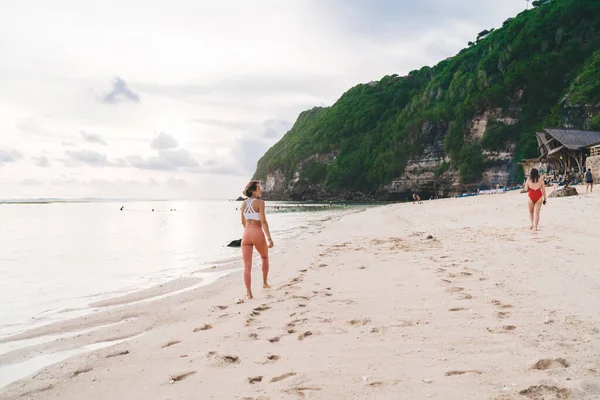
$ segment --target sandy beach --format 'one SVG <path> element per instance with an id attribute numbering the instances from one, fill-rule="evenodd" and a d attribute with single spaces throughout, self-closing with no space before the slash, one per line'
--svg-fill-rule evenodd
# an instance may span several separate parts
<path id="1" fill-rule="evenodd" d="M 600 192 L 585 195 L 585 188 L 579 187 L 580 196 L 551 199 L 542 210 L 540 232 L 529 231 L 525 195 L 517 192 L 457 199 L 448 199 L 377 207 L 329 221 L 327 225 L 285 242 L 275 241 L 279 252 L 271 257 L 271 290 L 260 290 L 260 266 L 253 268 L 254 299 L 237 305 L 235 300 L 244 294 L 241 269 L 223 270 L 223 277 L 214 284 L 180 290 L 198 281 L 176 281 L 171 285 L 180 292 L 166 297 L 167 287 L 154 289 L 161 297 L 151 301 L 139 301 L 153 296 L 152 290 L 95 304 L 100 309 L 91 315 L 35 329 L 9 339 L 16 349 L 0 356 L 0 375 L 21 365 L 26 369 L 44 357 L 68 355 L 80 348 L 93 349 L 52 364 L 0 389 L 1 399 L 365 399 L 488 399 L 503 400 L 600 399 Z M 42 340 L 47 335 L 59 335 L 54 341 Z"/>

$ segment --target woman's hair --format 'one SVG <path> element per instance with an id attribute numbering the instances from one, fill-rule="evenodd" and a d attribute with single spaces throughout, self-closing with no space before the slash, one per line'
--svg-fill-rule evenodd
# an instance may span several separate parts
<path id="1" fill-rule="evenodd" d="M 540 177 L 539 172 L 537 169 L 533 168 L 530 173 L 530 179 L 532 182 L 537 183 Z"/>
<path id="2" fill-rule="evenodd" d="M 245 190 L 243 191 L 243 195 L 247 197 L 252 197 L 253 194 L 257 189 L 260 182 L 257 180 L 251 180 L 246 186 Z"/>

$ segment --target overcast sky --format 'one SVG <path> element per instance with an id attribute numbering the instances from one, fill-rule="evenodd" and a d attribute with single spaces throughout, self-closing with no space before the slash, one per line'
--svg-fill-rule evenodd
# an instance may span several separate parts
<path id="1" fill-rule="evenodd" d="M 482 30 L 501 26 L 503 20 L 525 9 L 525 0 L 198 0 L 70 0 L 4 0 L 0 6 L 0 199 L 48 197 L 224 198 L 237 197 L 252 174 L 259 157 L 289 129 L 300 112 L 314 106 L 332 105 L 347 88 L 392 74 L 402 75 L 455 54 Z"/>

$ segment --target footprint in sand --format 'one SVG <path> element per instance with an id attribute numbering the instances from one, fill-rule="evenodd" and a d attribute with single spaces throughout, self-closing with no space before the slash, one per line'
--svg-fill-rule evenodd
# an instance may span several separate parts
<path id="1" fill-rule="evenodd" d="M 304 323 L 309 319 L 306 318 L 302 318 L 304 319 L 297 319 L 290 322 L 285 325 L 289 328 L 293 328 Z"/>
<path id="2" fill-rule="evenodd" d="M 370 323 L 371 322 L 370 319 L 365 319 L 359 320 L 355 319 L 355 320 L 348 321 L 348 324 L 352 326 L 364 326 Z"/>
<path id="3" fill-rule="evenodd" d="M 445 376 L 450 376 L 463 375 L 468 373 L 479 374 L 483 374 L 483 372 L 478 370 L 466 370 L 464 371 L 449 371 L 445 373 Z"/>
<path id="4" fill-rule="evenodd" d="M 386 387 L 393 386 L 399 383 L 401 381 L 394 380 L 390 380 L 392 381 L 374 381 L 367 384 L 369 387 L 376 388 L 381 388 Z"/>
<path id="5" fill-rule="evenodd" d="M 491 303 L 500 308 L 506 309 L 507 308 L 513 308 L 513 306 L 509 304 L 504 304 L 497 300 L 493 300 Z"/>
<path id="6" fill-rule="evenodd" d="M 451 293 L 456 293 L 464 291 L 464 288 L 462 287 L 457 287 L 453 286 L 446 289 L 446 291 L 450 292 Z"/>
<path id="7" fill-rule="evenodd" d="M 263 378 L 263 376 L 257 376 L 255 377 L 248 377 L 247 379 L 250 385 L 251 384 L 255 384 L 261 382 Z"/>
<path id="8" fill-rule="evenodd" d="M 271 355 L 267 356 L 268 363 L 269 362 L 274 362 L 279 360 L 280 358 L 280 356 L 278 355 Z"/>
<path id="9" fill-rule="evenodd" d="M 469 300 L 473 298 L 473 296 L 469 294 L 463 293 L 462 293 L 458 295 L 460 296 L 455 297 L 459 300 Z"/>
<path id="10" fill-rule="evenodd" d="M 356 301 L 352 300 L 336 299 L 332 300 L 330 300 L 329 303 L 342 303 L 347 305 L 351 305 L 356 304 Z"/>
<path id="11" fill-rule="evenodd" d="M 224 310 L 228 308 L 228 306 L 220 305 L 218 305 L 214 308 L 217 308 L 219 310 Z"/>
<path id="12" fill-rule="evenodd" d="M 177 340 L 173 340 L 161 346 L 161 348 L 166 348 L 180 343 L 182 341 Z"/>
<path id="13" fill-rule="evenodd" d="M 508 318 L 510 316 L 510 312 L 504 312 L 500 311 L 495 313 L 496 317 L 502 319 Z"/>
<path id="14" fill-rule="evenodd" d="M 254 307 L 254 311 L 259 312 L 265 311 L 270 309 L 271 307 L 268 306 L 264 304 L 259 307 L 255 308 Z"/>
<path id="15" fill-rule="evenodd" d="M 513 331 L 517 329 L 517 327 L 513 325 L 505 325 L 500 329 L 487 328 L 488 332 L 493 333 L 504 333 Z"/>
<path id="16" fill-rule="evenodd" d="M 296 375 L 296 373 L 292 371 L 278 376 L 271 379 L 270 383 L 275 383 L 283 380 Z"/>
<path id="17" fill-rule="evenodd" d="M 560 400 L 564 399 L 566 400 L 572 398 L 571 393 L 568 389 L 547 385 L 539 385 L 535 386 L 532 386 L 519 392 L 520 395 L 532 400 Z"/>
<path id="18" fill-rule="evenodd" d="M 276 343 L 280 341 L 280 337 L 279 336 L 275 336 L 277 337 L 274 337 L 267 339 L 270 343 Z"/>
<path id="19" fill-rule="evenodd" d="M 306 331 L 298 336 L 298 340 L 301 341 L 302 341 L 307 337 L 311 336 L 314 334 L 310 331 Z"/>
<path id="20" fill-rule="evenodd" d="M 453 308 L 449 309 L 449 311 L 453 312 L 462 311 L 466 309 L 462 307 L 456 307 L 458 308 Z"/>
<path id="21" fill-rule="evenodd" d="M 302 299 L 306 301 L 308 301 L 313 297 L 311 296 L 304 296 L 294 295 L 293 298 L 296 299 Z"/>
<path id="22" fill-rule="evenodd" d="M 303 269 L 298 271 L 301 273 L 305 273 L 309 270 L 305 269 Z"/>
<path id="23" fill-rule="evenodd" d="M 129 351 L 125 350 L 126 351 L 121 351 L 114 353 L 109 354 L 104 358 L 110 358 L 124 355 L 128 355 L 129 353 Z"/>
<path id="24" fill-rule="evenodd" d="M 207 354 L 207 358 L 211 359 L 211 361 L 216 361 L 217 363 L 222 365 L 239 364 L 241 361 L 239 357 L 234 355 L 219 355 L 216 351 L 212 351 Z"/>
<path id="25" fill-rule="evenodd" d="M 306 398 L 306 393 L 304 392 L 318 391 L 322 390 L 321 388 L 317 387 L 310 387 L 306 386 L 308 387 L 296 387 L 289 389 L 285 391 L 286 393 L 295 395 L 302 399 Z"/>
<path id="26" fill-rule="evenodd" d="M 448 275 L 450 278 L 467 277 L 472 276 L 472 273 L 463 271 L 464 272 L 456 273 L 451 273 Z"/>
<path id="27" fill-rule="evenodd" d="M 536 362 L 530 369 L 540 370 L 559 369 L 567 368 L 571 365 L 568 361 L 563 358 L 558 358 L 554 359 L 542 359 Z"/>
<path id="28" fill-rule="evenodd" d="M 301 275 L 292 279 L 287 283 L 284 284 L 277 288 L 277 290 L 281 290 L 287 288 L 289 288 L 303 281 L 303 279 L 302 275 Z"/>
<path id="29" fill-rule="evenodd" d="M 287 332 L 288 334 L 292 334 L 296 333 L 296 330 L 292 329 L 288 329 Z"/>
<path id="30" fill-rule="evenodd" d="M 191 371 L 183 373 L 170 376 L 169 382 L 172 384 L 176 382 L 179 382 L 184 380 L 190 376 L 195 374 L 198 372 L 196 371 Z"/>
<path id="31" fill-rule="evenodd" d="M 76 377 L 80 375 L 84 374 L 93 370 L 93 368 L 91 367 L 84 367 L 78 369 L 72 373 L 71 377 Z"/>
<path id="32" fill-rule="evenodd" d="M 250 333 L 249 335 L 248 333 L 248 337 L 252 339 L 257 340 L 258 338 L 258 334 L 254 333 Z"/>
<path id="33" fill-rule="evenodd" d="M 201 326 L 193 329 L 194 334 L 195 333 L 197 332 L 209 330 L 213 328 L 213 326 L 209 324 L 205 324 Z"/>

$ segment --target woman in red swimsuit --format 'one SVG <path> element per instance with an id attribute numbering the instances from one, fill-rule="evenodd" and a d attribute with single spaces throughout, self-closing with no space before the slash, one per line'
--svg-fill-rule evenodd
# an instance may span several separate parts
<path id="1" fill-rule="evenodd" d="M 539 217 L 542 204 L 546 204 L 546 194 L 544 181 L 540 178 L 539 171 L 535 168 L 530 171 L 530 177 L 526 180 L 525 189 L 528 193 L 528 204 L 530 223 L 530 229 L 538 230 Z M 543 196 L 543 201 L 541 200 Z"/>

